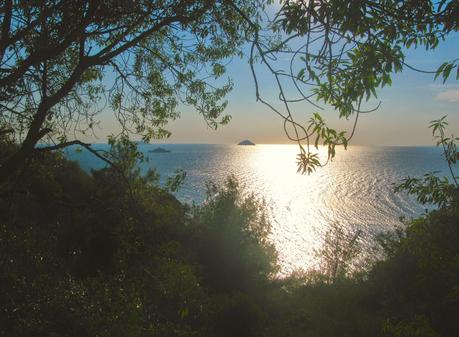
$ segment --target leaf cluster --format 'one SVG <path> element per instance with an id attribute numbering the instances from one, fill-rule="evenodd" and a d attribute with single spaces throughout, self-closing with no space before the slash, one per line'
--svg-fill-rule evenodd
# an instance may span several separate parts
<path id="1" fill-rule="evenodd" d="M 234 9 L 234 4 L 249 16 L 256 16 L 259 8 L 258 2 L 234 1 L 230 3 L 217 1 L 192 2 L 184 0 L 164 1 L 89 1 L 85 0 L 15 1 L 7 0 L 0 13 L 0 129 L 6 138 L 21 145 L 15 155 L 1 159 L 2 176 L 14 171 L 29 157 L 39 142 L 63 147 L 70 141 L 95 134 L 100 126 L 100 114 L 111 113 L 122 135 L 137 134 L 147 141 L 153 138 L 169 137 L 170 133 L 166 128 L 167 121 L 179 118 L 179 107 L 189 105 L 201 114 L 211 128 L 229 122 L 229 117 L 222 114 L 227 104 L 223 97 L 233 88 L 231 81 L 222 81 L 229 58 L 240 52 L 248 25 Z M 3 130 L 14 130 L 4 134 Z"/>
<path id="2" fill-rule="evenodd" d="M 459 154 L 457 150 L 457 145 L 456 143 L 459 139 L 453 136 L 447 138 L 445 135 L 446 128 L 448 124 L 445 116 L 437 120 L 432 121 L 429 126 L 432 130 L 432 134 L 436 141 L 436 146 L 442 148 L 442 154 L 449 170 L 449 176 L 439 176 L 439 172 L 431 172 L 427 173 L 421 178 L 406 177 L 400 185 L 396 186 L 395 191 L 405 191 L 415 196 L 420 203 L 425 204 L 433 204 L 441 207 L 445 207 L 455 202 L 457 193 L 459 187 L 457 177 L 455 171 L 455 166 L 459 158 Z"/>
<path id="3" fill-rule="evenodd" d="M 405 56 L 408 49 L 421 47 L 427 50 L 433 50 L 458 29 L 458 8 L 457 1 L 448 0 L 433 2 L 429 0 L 416 1 L 372 0 L 316 0 L 312 1 L 282 1 L 280 9 L 268 26 L 281 39 L 273 44 L 269 37 L 263 36 L 264 30 L 260 27 L 252 40 L 253 44 L 251 55 L 252 72 L 255 79 L 257 99 L 274 111 L 284 120 L 284 129 L 288 138 L 298 144 L 302 155 L 299 161 L 299 172 L 312 173 L 316 168 L 309 170 L 304 166 L 311 165 L 317 167 L 325 164 L 312 160 L 310 144 L 330 145 L 329 133 L 324 135 L 315 128 L 311 130 L 308 124 L 297 120 L 295 106 L 300 106 L 303 114 L 303 102 L 309 103 L 313 110 L 310 114 L 314 115 L 325 105 L 334 109 L 341 118 L 354 119 L 352 130 L 338 144 L 347 144 L 353 136 L 360 113 L 371 112 L 379 108 L 380 104 L 374 103 L 381 89 L 392 84 L 393 75 L 407 68 L 439 77 L 445 82 L 458 67 L 458 59 L 447 60 L 434 71 L 418 69 L 408 64 Z M 256 61 L 265 66 L 274 79 L 282 109 L 275 107 L 269 98 L 262 97 L 255 66 Z M 328 146 L 327 161 L 334 157 L 334 146 Z"/>

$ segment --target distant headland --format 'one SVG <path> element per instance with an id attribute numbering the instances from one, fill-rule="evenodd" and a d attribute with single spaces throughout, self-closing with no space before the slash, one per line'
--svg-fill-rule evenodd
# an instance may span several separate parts
<path id="1" fill-rule="evenodd" d="M 158 147 L 152 150 L 149 150 L 150 153 L 166 153 L 171 152 L 170 150 L 162 148 L 163 147 Z"/>
<path id="2" fill-rule="evenodd" d="M 240 142 L 239 141 L 238 145 L 254 145 L 256 144 L 249 140 L 244 140 Z"/>

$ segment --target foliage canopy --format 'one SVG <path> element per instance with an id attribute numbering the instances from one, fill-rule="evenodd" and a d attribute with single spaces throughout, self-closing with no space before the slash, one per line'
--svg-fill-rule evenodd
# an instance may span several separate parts
<path id="1" fill-rule="evenodd" d="M 230 81 L 214 81 L 225 73 L 224 60 L 237 53 L 249 26 L 234 9 L 235 5 L 252 17 L 256 15 L 257 3 L 252 1 L 217 1 L 213 0 L 198 2 L 184 0 L 164 1 L 70 0 L 18 1 L 6 0 L 0 9 L 0 136 L 21 145 L 11 157 L 1 158 L 0 169 L 2 179 L 14 172 L 33 153 L 38 142 L 52 144 L 51 149 L 62 148 L 85 133 L 97 131 L 98 112 L 111 109 L 124 134 L 134 133 L 142 135 L 145 141 L 155 137 L 166 137 L 170 134 L 164 127 L 167 121 L 178 116 L 177 106 L 179 102 L 193 106 L 210 126 L 214 128 L 229 121 L 229 117 L 221 115 L 226 104 L 223 98 L 233 85 Z"/>
<path id="2" fill-rule="evenodd" d="M 411 48 L 436 49 L 440 42 L 459 29 L 459 3 L 454 0 L 431 1 L 363 0 L 335 0 L 291 1 L 281 1 L 281 8 L 268 26 L 263 29 L 258 22 L 249 19 L 255 32 L 251 39 L 252 45 L 250 56 L 253 76 L 255 80 L 257 99 L 274 111 L 283 119 L 285 132 L 288 138 L 299 144 L 300 152 L 298 156 L 299 172 L 310 173 L 333 158 L 338 145 L 346 146 L 353 136 L 360 114 L 376 110 L 379 105 L 365 107 L 371 98 L 377 98 L 378 90 L 392 83 L 393 75 L 407 68 L 430 74 L 435 78 L 441 77 L 445 82 L 451 75 L 459 79 L 459 59 L 447 60 L 435 70 L 422 70 L 411 66 L 406 58 L 406 51 Z M 355 119 L 350 133 L 329 128 L 319 113 L 325 104 L 336 110 L 341 118 Z M 257 78 L 257 63 L 262 63 L 272 76 L 278 95 L 265 97 Z M 304 112 L 303 102 L 308 102 L 315 111 L 305 123 L 297 116 L 297 104 Z M 329 150 L 325 163 L 320 161 L 318 153 L 312 150 L 322 144 Z M 271 31 L 277 32 L 278 36 L 273 38 Z M 290 61 L 278 62 L 286 59 Z"/>

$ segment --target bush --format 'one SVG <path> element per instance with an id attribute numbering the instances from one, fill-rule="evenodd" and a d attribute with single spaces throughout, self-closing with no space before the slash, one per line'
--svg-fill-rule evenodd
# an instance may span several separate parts
<path id="1" fill-rule="evenodd" d="M 256 336 L 262 325 L 262 308 L 256 288 L 268 283 L 276 271 L 275 251 L 268 238 L 270 228 L 259 202 L 243 197 L 233 179 L 222 188 L 215 188 L 218 194 L 201 207 L 190 208 L 180 203 L 169 193 L 158 186 L 158 177 L 152 172 L 143 177 L 136 168 L 138 158 L 130 144 L 116 143 L 112 149 L 112 160 L 117 166 L 86 174 L 75 163 L 65 160 L 61 155 L 44 153 L 32 160 L 16 179 L 1 187 L 0 212 L 0 299 L 1 304 L 0 336 L 162 336 L 227 335 L 232 331 L 241 336 Z"/>

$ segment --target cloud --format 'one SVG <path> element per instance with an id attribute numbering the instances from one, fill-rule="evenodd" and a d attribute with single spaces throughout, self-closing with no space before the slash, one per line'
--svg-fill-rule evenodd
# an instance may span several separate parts
<path id="1" fill-rule="evenodd" d="M 438 100 L 452 102 L 459 102 L 459 90 L 447 90 L 436 95 L 435 99 Z"/>

